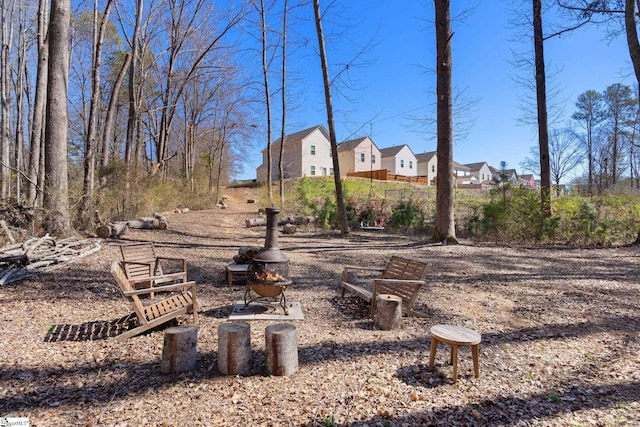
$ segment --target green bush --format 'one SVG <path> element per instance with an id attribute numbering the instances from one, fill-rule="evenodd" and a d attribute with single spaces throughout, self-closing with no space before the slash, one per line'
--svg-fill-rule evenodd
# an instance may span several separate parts
<path id="1" fill-rule="evenodd" d="M 421 231 L 424 227 L 424 214 L 419 205 L 411 200 L 404 202 L 400 202 L 393 211 L 389 223 L 392 229 L 404 232 L 416 232 Z"/>

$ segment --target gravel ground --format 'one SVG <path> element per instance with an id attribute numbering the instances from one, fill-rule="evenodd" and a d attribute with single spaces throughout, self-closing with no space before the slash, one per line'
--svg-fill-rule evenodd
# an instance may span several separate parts
<path id="1" fill-rule="evenodd" d="M 333 425 L 354 426 L 412 426 L 417 425 L 462 426 L 640 426 L 640 329 L 638 285 L 638 247 L 623 247 L 602 249 L 495 247 L 467 244 L 444 246 L 379 231 L 353 233 L 346 237 L 330 232 L 311 229 L 280 237 L 280 246 L 290 259 L 295 285 L 286 290 L 288 300 L 301 302 L 306 319 L 292 322 L 298 327 L 299 371 L 290 377 L 269 377 L 265 371 L 264 329 L 274 321 L 251 321 L 252 366 L 249 377 L 224 377 L 217 371 L 217 326 L 226 321 L 234 302 L 243 298 L 243 283 L 227 286 L 223 270 L 241 246 L 264 244 L 264 228 L 244 228 L 244 219 L 256 217 L 256 205 L 246 203 L 247 193 L 230 193 L 228 208 L 167 215 L 169 230 L 130 230 L 120 241 L 106 241 L 97 253 L 50 272 L 0 288 L 0 323 L 1 327 L 0 416 L 28 417 L 32 426 L 302 426 Z M 170 375 L 160 373 L 164 331 L 158 330 L 121 342 L 110 339 L 91 339 L 81 328 L 95 322 L 111 323 L 131 312 L 110 275 L 109 264 L 119 257 L 118 244 L 134 241 L 154 241 L 159 255 L 186 257 L 189 264 L 189 278 L 197 282 L 200 313 L 197 368 L 187 373 Z M 342 265 L 383 265 L 392 254 L 425 260 L 434 267 L 415 307 L 427 317 L 404 317 L 399 330 L 376 331 L 365 304 L 353 296 L 340 297 L 339 286 Z M 458 384 L 452 384 L 448 353 L 443 346 L 437 353 L 435 371 L 427 370 L 431 325 L 450 322 L 480 331 L 480 378 L 473 378 L 469 347 L 460 348 Z M 52 338 L 46 332 L 56 325 L 76 326 L 77 334 Z M 189 323 L 187 315 L 178 322 Z"/>

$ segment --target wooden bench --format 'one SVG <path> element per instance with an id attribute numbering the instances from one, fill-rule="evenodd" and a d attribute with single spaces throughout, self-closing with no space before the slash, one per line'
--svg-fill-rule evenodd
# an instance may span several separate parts
<path id="1" fill-rule="evenodd" d="M 150 288 L 136 289 L 135 286 L 139 281 L 154 280 L 153 276 L 144 278 L 130 279 L 126 276 L 122 261 L 114 261 L 111 267 L 111 273 L 125 297 L 131 305 L 137 317 L 138 323 L 137 327 L 115 337 L 120 341 L 137 335 L 171 320 L 183 314 L 192 313 L 194 325 L 198 323 L 198 306 L 196 296 L 196 283 L 192 281 L 166 285 Z M 173 291 L 177 293 L 159 301 L 144 306 L 138 296 L 152 293 L 156 291 Z"/>
<path id="2" fill-rule="evenodd" d="M 416 301 L 420 290 L 425 283 L 425 278 L 430 269 L 429 265 L 423 262 L 396 256 L 392 256 L 385 268 L 377 268 L 353 266 L 344 266 L 341 285 L 342 296 L 348 291 L 371 303 L 371 315 L 374 316 L 376 305 L 376 295 L 381 294 L 390 294 L 400 296 L 402 300 L 402 312 L 407 314 L 424 317 L 424 315 L 413 310 L 412 308 Z M 366 288 L 357 284 L 357 272 L 380 272 L 380 278 L 374 278 L 371 289 Z"/>

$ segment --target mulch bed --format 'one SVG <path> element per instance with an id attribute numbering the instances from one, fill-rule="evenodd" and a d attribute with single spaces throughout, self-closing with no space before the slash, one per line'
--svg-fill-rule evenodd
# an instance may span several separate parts
<path id="1" fill-rule="evenodd" d="M 223 269 L 241 246 L 263 245 L 265 228 L 244 228 L 244 221 L 255 216 L 255 205 L 229 200 L 227 209 L 168 214 L 169 230 L 130 230 L 121 241 L 104 241 L 101 250 L 69 265 L 0 287 L 0 417 L 28 417 L 32 426 L 309 426 L 322 425 L 369 426 L 457 425 L 640 426 L 640 299 L 638 295 L 638 248 L 512 248 L 471 245 L 441 246 L 381 231 L 355 232 L 347 237 L 312 229 L 280 236 L 280 246 L 290 259 L 295 285 L 287 289 L 287 300 L 302 302 L 305 320 L 292 322 L 298 327 L 299 371 L 290 377 L 269 377 L 265 370 L 264 331 L 271 321 L 251 321 L 252 373 L 245 377 L 223 377 L 217 370 L 217 327 L 226 321 L 235 301 L 243 299 L 244 286 L 237 282 L 228 287 Z M 197 281 L 200 312 L 197 367 L 188 373 L 169 375 L 160 373 L 164 326 L 121 343 L 109 338 L 130 326 L 130 310 L 109 273 L 110 262 L 119 258 L 118 243 L 152 240 L 159 255 L 187 257 L 190 279 Z M 427 318 L 403 317 L 401 328 L 386 332 L 374 329 L 367 305 L 353 296 L 340 297 L 339 286 L 342 265 L 383 265 L 392 254 L 430 261 L 433 269 L 414 309 L 427 314 Z M 480 378 L 474 378 L 469 347 L 460 349 L 457 385 L 452 385 L 448 351 L 438 350 L 434 372 L 427 370 L 431 325 L 450 322 L 480 331 Z M 187 315 L 177 322 L 189 322 Z"/>

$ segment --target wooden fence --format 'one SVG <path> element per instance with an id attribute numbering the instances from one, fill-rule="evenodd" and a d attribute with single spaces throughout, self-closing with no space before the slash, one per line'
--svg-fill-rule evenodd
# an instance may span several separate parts
<path id="1" fill-rule="evenodd" d="M 390 174 L 388 169 L 381 169 L 377 170 L 358 172 L 351 172 L 347 173 L 347 177 L 353 177 L 366 178 L 384 181 L 389 181 L 404 182 L 420 184 L 426 185 L 428 184 L 426 176 L 407 176 Z"/>

